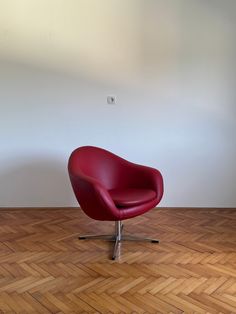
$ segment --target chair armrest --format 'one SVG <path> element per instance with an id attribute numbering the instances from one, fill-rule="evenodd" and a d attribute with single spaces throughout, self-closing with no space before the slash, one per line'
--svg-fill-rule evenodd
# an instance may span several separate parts
<path id="1" fill-rule="evenodd" d="M 159 170 L 158 170 L 154 168 L 141 165 L 132 163 L 131 162 L 129 166 L 133 169 L 133 177 L 135 181 L 139 186 L 139 187 L 152 189 L 153 190 L 157 193 L 157 197 L 159 203 L 163 195 L 164 189 L 163 177 L 162 176 Z"/>
<path id="2" fill-rule="evenodd" d="M 70 174 L 70 178 L 75 195 L 79 203 L 86 214 L 90 217 L 94 219 L 101 220 L 116 220 L 120 218 L 120 212 L 116 207 L 110 195 L 105 187 L 99 181 L 94 178 L 84 175 L 77 176 Z"/>

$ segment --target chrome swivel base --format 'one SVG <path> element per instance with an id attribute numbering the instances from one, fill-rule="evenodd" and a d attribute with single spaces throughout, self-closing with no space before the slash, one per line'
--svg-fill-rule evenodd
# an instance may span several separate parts
<path id="1" fill-rule="evenodd" d="M 127 235 L 122 235 L 123 227 L 123 223 L 120 221 L 116 221 L 115 224 L 115 234 L 111 235 L 85 235 L 79 236 L 79 239 L 82 240 L 97 239 L 110 241 L 115 242 L 114 245 L 113 251 L 112 260 L 115 260 L 118 254 L 118 252 L 119 244 L 123 241 L 142 241 L 155 243 L 159 243 L 159 240 L 150 238 L 145 238 Z"/>

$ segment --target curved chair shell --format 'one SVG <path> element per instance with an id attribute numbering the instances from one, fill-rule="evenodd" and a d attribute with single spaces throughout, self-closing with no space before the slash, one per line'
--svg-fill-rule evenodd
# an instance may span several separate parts
<path id="1" fill-rule="evenodd" d="M 110 221 L 119 221 L 131 218 L 140 215 L 153 208 L 159 203 L 163 195 L 163 179 L 161 173 L 156 169 L 132 163 L 104 149 L 91 146 L 83 146 L 73 151 L 69 159 L 68 165 L 68 169 L 71 182 L 75 195 L 83 211 L 90 217 L 97 220 Z"/>

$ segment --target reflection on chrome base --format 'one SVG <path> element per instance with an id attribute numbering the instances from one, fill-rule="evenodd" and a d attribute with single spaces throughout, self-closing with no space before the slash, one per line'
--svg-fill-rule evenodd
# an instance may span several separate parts
<path id="1" fill-rule="evenodd" d="M 138 237 L 130 235 L 124 235 L 122 234 L 123 228 L 123 223 L 120 221 L 116 221 L 115 224 L 115 234 L 111 235 L 85 235 L 79 236 L 79 239 L 82 240 L 97 239 L 115 242 L 114 245 L 112 257 L 112 260 L 115 260 L 118 255 L 119 251 L 119 244 L 123 241 L 142 241 L 155 243 L 159 243 L 159 240 L 150 238 L 146 238 Z"/>

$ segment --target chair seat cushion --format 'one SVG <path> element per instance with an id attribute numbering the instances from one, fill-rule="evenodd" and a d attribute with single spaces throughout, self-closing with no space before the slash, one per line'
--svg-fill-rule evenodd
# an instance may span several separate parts
<path id="1" fill-rule="evenodd" d="M 125 189 L 115 189 L 109 190 L 110 195 L 114 202 L 117 207 L 124 207 L 135 206 L 140 205 L 153 200 L 156 198 L 156 192 L 150 189 L 142 189 L 129 188 Z"/>

